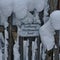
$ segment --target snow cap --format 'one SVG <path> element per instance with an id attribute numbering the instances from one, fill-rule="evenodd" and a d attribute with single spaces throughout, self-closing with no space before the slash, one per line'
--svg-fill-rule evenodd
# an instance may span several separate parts
<path id="1" fill-rule="evenodd" d="M 3 15 L 7 17 L 11 15 L 12 11 L 12 0 L 0 0 L 0 11 Z"/>
<path id="2" fill-rule="evenodd" d="M 55 10 L 57 11 L 52 12 L 50 16 L 50 18 L 52 25 L 53 26 L 55 30 L 60 30 L 60 10 Z"/>
<path id="3" fill-rule="evenodd" d="M 27 5 L 26 7 L 27 0 L 14 0 L 14 12 L 17 18 L 20 19 L 24 18 L 27 14 Z"/>
<path id="4" fill-rule="evenodd" d="M 38 12 L 39 12 L 43 10 L 45 5 L 45 0 L 35 0 L 35 7 Z"/>

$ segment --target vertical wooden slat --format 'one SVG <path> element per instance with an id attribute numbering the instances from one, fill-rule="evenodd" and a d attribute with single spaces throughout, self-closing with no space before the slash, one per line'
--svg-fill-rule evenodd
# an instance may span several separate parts
<path id="1" fill-rule="evenodd" d="M 37 47 L 38 47 L 37 51 L 38 55 L 37 56 L 37 60 L 40 60 L 40 38 L 38 36 L 37 41 Z"/>
<path id="2" fill-rule="evenodd" d="M 8 37 L 9 35 L 8 44 L 8 60 L 13 60 L 14 56 L 13 55 L 13 51 L 14 41 L 12 35 L 12 23 L 13 13 L 8 19 L 9 26 L 8 27 Z"/>
<path id="3" fill-rule="evenodd" d="M 47 51 L 46 59 L 44 60 L 53 60 L 53 49 L 49 51 Z"/>
<path id="4" fill-rule="evenodd" d="M 50 13 L 55 10 L 57 9 L 57 4 L 58 0 L 49 0 L 50 9 Z"/>
<path id="5" fill-rule="evenodd" d="M 55 60 L 59 60 L 59 31 L 56 31 L 55 40 L 55 44 L 56 42 L 57 48 L 55 50 Z"/>
<path id="6" fill-rule="evenodd" d="M 32 60 L 32 38 L 30 36 L 29 40 L 29 44 L 28 51 L 28 60 Z"/>
<path id="7" fill-rule="evenodd" d="M 57 9 L 60 10 L 60 0 L 58 0 L 58 2 Z"/>
<path id="8" fill-rule="evenodd" d="M 37 43 L 36 41 L 37 45 L 37 48 L 35 54 L 35 60 L 40 60 L 40 39 L 41 38 L 37 37 Z"/>
<path id="9" fill-rule="evenodd" d="M 20 56 L 20 60 L 23 60 L 23 37 L 19 37 L 19 48 Z"/>

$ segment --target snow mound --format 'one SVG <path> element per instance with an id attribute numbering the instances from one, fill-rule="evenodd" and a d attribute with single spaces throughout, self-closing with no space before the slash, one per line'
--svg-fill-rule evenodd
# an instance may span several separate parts
<path id="1" fill-rule="evenodd" d="M 27 14 L 27 9 L 26 5 L 27 1 L 25 0 L 14 0 L 14 5 L 13 9 L 14 7 L 14 12 L 17 18 L 20 19 L 24 18 Z"/>
<path id="2" fill-rule="evenodd" d="M 34 3 L 35 5 L 34 0 L 28 0 L 27 5 L 27 7 L 29 11 L 33 11 L 35 7 Z"/>
<path id="3" fill-rule="evenodd" d="M 45 5 L 45 0 L 28 0 L 28 4 L 26 5 L 28 5 L 28 9 L 29 11 L 33 11 L 35 9 L 39 12 L 43 10 Z M 42 6 L 42 7 L 41 8 L 41 6 Z"/>
<path id="4" fill-rule="evenodd" d="M 51 25 L 50 21 L 47 22 L 47 23 L 43 25 L 40 29 L 40 32 L 41 40 L 43 44 L 47 50 L 51 50 L 54 46 L 55 42 L 54 44 L 54 30 L 52 26 Z"/>
<path id="5" fill-rule="evenodd" d="M 12 9 L 12 0 L 0 0 L 0 10 L 3 15 L 7 17 L 11 15 Z"/>
<path id="6" fill-rule="evenodd" d="M 45 5 L 45 0 L 35 0 L 35 7 L 38 12 L 39 12 L 43 10 Z"/>
<path id="7" fill-rule="evenodd" d="M 25 19 L 24 18 L 21 22 L 25 24 L 32 23 L 33 23 L 34 19 L 34 18 L 32 14 L 28 12 L 28 13 Z"/>
<path id="8" fill-rule="evenodd" d="M 50 16 L 50 18 L 52 25 L 53 26 L 55 30 L 60 30 L 60 10 L 55 10 L 57 11 L 52 12 Z"/>

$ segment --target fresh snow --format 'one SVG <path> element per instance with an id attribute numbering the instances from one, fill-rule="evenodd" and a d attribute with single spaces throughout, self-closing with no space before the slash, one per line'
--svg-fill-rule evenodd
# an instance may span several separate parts
<path id="1" fill-rule="evenodd" d="M 10 16 L 12 12 L 14 12 L 17 18 L 20 19 L 24 18 L 27 14 L 27 11 L 32 9 L 33 11 L 35 9 L 39 12 L 43 10 L 45 5 L 45 0 L 41 1 L 43 0 L 36 0 L 38 1 L 34 0 L 36 1 L 32 0 L 0 0 L 0 12 L 6 17 Z M 6 4 L 6 2 L 7 2 L 7 3 Z M 41 6 L 42 6 L 42 7 L 41 8 Z"/>
<path id="2" fill-rule="evenodd" d="M 43 10 L 45 5 L 45 0 L 35 0 L 35 9 L 39 12 Z"/>
<path id="3" fill-rule="evenodd" d="M 50 16 L 50 18 L 52 25 L 53 26 L 55 30 L 60 30 L 60 10 L 55 10 L 57 11 L 52 12 Z"/>
<path id="4" fill-rule="evenodd" d="M 0 10 L 2 14 L 6 17 L 10 16 L 12 11 L 12 4 L 11 6 L 12 0 L 0 0 Z"/>
<path id="5" fill-rule="evenodd" d="M 50 14 L 50 17 L 48 21 L 40 28 L 40 32 L 41 40 L 43 44 L 47 50 L 51 50 L 54 46 L 55 42 L 54 44 L 54 36 L 55 32 L 53 31 L 58 30 L 60 30 L 60 10 L 57 10 L 53 12 Z"/>
<path id="6" fill-rule="evenodd" d="M 50 19 L 48 22 L 43 25 L 40 29 L 40 32 L 41 40 L 44 46 L 47 50 L 51 50 L 54 46 L 55 42 L 54 44 L 54 30 L 52 26 L 51 27 Z"/>

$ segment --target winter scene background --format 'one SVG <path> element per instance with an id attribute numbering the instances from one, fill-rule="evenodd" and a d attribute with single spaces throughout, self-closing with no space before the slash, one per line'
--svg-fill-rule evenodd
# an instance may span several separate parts
<path id="1" fill-rule="evenodd" d="M 60 60 L 60 0 L 0 0 L 0 60 Z"/>

